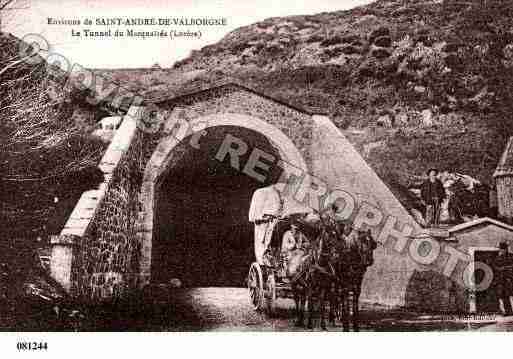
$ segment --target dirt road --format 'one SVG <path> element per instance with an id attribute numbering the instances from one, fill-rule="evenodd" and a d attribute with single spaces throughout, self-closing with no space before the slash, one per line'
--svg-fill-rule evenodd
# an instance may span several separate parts
<path id="1" fill-rule="evenodd" d="M 271 317 L 265 313 L 256 312 L 249 302 L 247 288 L 238 288 L 214 287 L 210 288 L 197 288 L 176 290 L 167 302 L 160 305 L 146 305 L 142 316 L 136 321 L 127 321 L 125 329 L 130 330 L 155 331 L 304 331 L 308 329 L 294 327 L 295 316 L 293 300 L 287 299 L 278 299 L 276 316 Z M 493 321 L 472 321 L 433 315 L 401 311 L 392 311 L 377 307 L 363 304 L 361 312 L 361 331 L 464 331 L 480 329 L 495 322 Z M 328 326 L 328 331 L 342 331 L 341 323 L 337 322 L 335 326 Z M 315 331 L 321 331 L 317 319 Z M 117 330 L 121 330 L 122 324 L 116 323 Z"/>
<path id="2" fill-rule="evenodd" d="M 249 301 L 247 288 L 225 288 L 213 287 L 211 288 L 195 288 L 176 291 L 171 299 L 169 306 L 155 308 L 148 322 L 148 330 L 181 331 L 266 331 L 281 331 L 294 330 L 294 314 L 293 310 L 294 304 L 292 300 L 278 299 L 278 308 L 276 316 L 271 318 L 265 313 L 256 312 Z"/>

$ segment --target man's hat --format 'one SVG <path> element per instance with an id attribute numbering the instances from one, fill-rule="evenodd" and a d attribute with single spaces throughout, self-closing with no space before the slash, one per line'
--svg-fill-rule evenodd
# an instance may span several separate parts
<path id="1" fill-rule="evenodd" d="M 499 248 L 504 250 L 508 250 L 508 243 L 506 241 L 502 241 L 501 243 L 500 241 Z"/>
<path id="2" fill-rule="evenodd" d="M 433 171 L 436 173 L 434 174 L 438 174 L 439 170 L 438 172 L 438 169 L 434 168 L 430 168 L 426 173 L 428 175 Z"/>

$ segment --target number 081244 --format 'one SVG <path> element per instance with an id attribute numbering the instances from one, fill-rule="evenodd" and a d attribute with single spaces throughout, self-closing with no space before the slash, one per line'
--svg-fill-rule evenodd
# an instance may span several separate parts
<path id="1" fill-rule="evenodd" d="M 48 348 L 48 343 L 46 342 L 18 342 L 17 345 L 17 350 L 22 351 L 41 351 L 45 350 L 45 352 Z"/>

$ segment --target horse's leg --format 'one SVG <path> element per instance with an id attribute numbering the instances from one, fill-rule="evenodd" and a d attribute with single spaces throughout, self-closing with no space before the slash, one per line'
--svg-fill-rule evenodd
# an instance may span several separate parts
<path id="1" fill-rule="evenodd" d="M 341 312 L 343 328 L 344 331 L 349 331 L 350 327 L 349 326 L 349 292 L 347 288 L 342 288 L 341 295 Z"/>
<path id="2" fill-rule="evenodd" d="M 304 321 L 306 309 L 306 300 L 307 302 L 306 293 L 306 289 L 303 289 L 303 292 L 301 293 L 300 304 L 300 325 L 301 327 L 305 327 Z"/>
<path id="3" fill-rule="evenodd" d="M 334 326 L 335 324 L 335 318 L 337 314 L 336 312 L 338 307 L 338 284 L 333 282 L 328 293 L 329 303 L 330 308 L 329 311 L 329 320 L 331 325 Z"/>
<path id="4" fill-rule="evenodd" d="M 292 290 L 295 306 L 296 324 L 296 326 L 299 320 L 299 308 L 300 310 L 299 296 L 297 290 L 298 289 L 294 286 L 292 286 Z"/>
<path id="5" fill-rule="evenodd" d="M 327 287 L 326 284 L 323 284 L 322 287 L 319 292 L 319 303 L 320 321 L 321 329 L 326 330 L 327 330 L 325 314 L 326 310 L 326 301 L 328 298 L 328 294 L 329 292 Z"/>
<path id="6" fill-rule="evenodd" d="M 309 329 L 313 329 L 313 316 L 314 310 L 313 289 L 309 286 L 306 292 L 306 298 L 305 298 L 308 302 L 308 317 L 307 328 Z"/>
<path id="7" fill-rule="evenodd" d="M 295 306 L 295 313 L 297 316 L 299 309 L 299 298 L 298 294 L 297 289 L 294 285 L 291 285 L 291 289 L 293 296 L 293 298 Z"/>
<path id="8" fill-rule="evenodd" d="M 359 300 L 361 289 L 361 280 L 360 283 L 355 285 L 353 289 L 353 313 L 352 317 L 353 325 L 353 330 L 356 332 L 360 331 L 359 330 Z"/>
<path id="9" fill-rule="evenodd" d="M 296 285 L 293 289 L 294 297 L 296 308 L 296 315 L 297 317 L 295 325 L 297 327 L 303 327 L 304 325 L 304 296 L 300 291 L 300 290 Z"/>

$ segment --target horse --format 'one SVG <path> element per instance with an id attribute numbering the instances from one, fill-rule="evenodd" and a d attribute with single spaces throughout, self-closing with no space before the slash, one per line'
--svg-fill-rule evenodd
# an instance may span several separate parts
<path id="1" fill-rule="evenodd" d="M 325 304 L 329 299 L 333 284 L 336 279 L 335 270 L 331 262 L 331 243 L 334 243 L 334 239 L 337 235 L 334 229 L 320 215 L 320 232 L 312 243 L 308 250 L 297 250 L 293 252 L 287 266 L 286 272 L 290 280 L 296 306 L 296 311 L 297 317 L 296 326 L 304 327 L 304 316 L 306 303 L 308 303 L 308 310 L 309 314 L 307 328 L 312 329 L 313 325 L 314 302 L 316 298 L 319 303 L 319 309 L 321 320 L 321 328 L 326 330 L 325 309 Z"/>
<path id="2" fill-rule="evenodd" d="M 373 264 L 373 252 L 377 247 L 377 243 L 372 236 L 370 230 L 366 231 L 357 231 L 356 242 L 347 243 L 339 254 L 337 262 L 335 266 L 337 275 L 337 279 L 330 300 L 330 321 L 334 324 L 335 315 L 334 310 L 339 308 L 339 313 L 342 320 L 344 331 L 349 331 L 349 300 L 351 292 L 352 294 L 352 322 L 354 331 L 359 331 L 359 299 L 361 292 L 361 288 L 364 276 L 368 267 Z"/>

